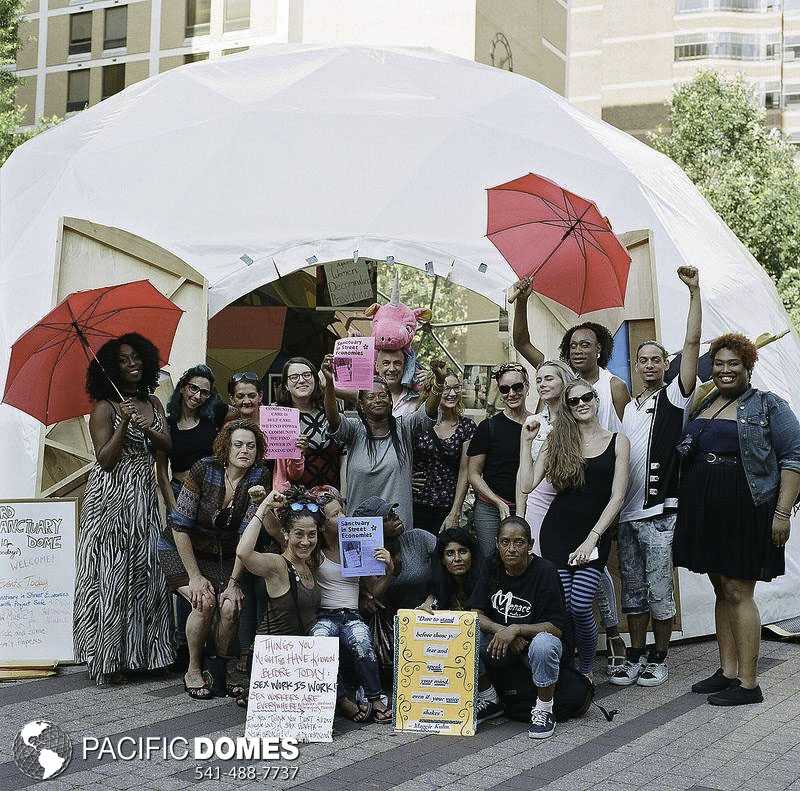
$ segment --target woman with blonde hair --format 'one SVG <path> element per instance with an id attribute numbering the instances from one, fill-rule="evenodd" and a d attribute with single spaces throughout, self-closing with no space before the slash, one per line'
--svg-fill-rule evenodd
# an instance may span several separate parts
<path id="1" fill-rule="evenodd" d="M 630 444 L 624 435 L 607 431 L 598 422 L 598 396 L 592 386 L 581 378 L 565 386 L 552 429 L 536 462 L 531 489 L 535 488 L 546 476 L 557 492 L 542 523 L 540 538 L 542 556 L 556 565 L 563 586 L 566 603 L 574 624 L 578 655 L 578 670 L 591 679 L 592 664 L 597 642 L 597 626 L 591 609 L 609 553 L 611 535 L 609 530 L 622 505 L 627 486 Z M 529 431 L 539 428 L 531 418 Z"/>
<path id="2" fill-rule="evenodd" d="M 412 476 L 414 525 L 437 535 L 440 530 L 459 526 L 461 512 L 469 485 L 467 447 L 476 429 L 475 423 L 463 414 L 463 388 L 461 378 L 451 369 L 447 369 L 444 381 L 438 418 L 435 426 L 415 434 L 413 441 L 413 472 Z M 426 400 L 433 385 L 432 378 L 428 378 L 421 397 Z"/>
<path id="3" fill-rule="evenodd" d="M 528 418 L 521 433 L 520 446 L 520 465 L 517 476 L 516 513 L 524 518 L 530 524 L 534 550 L 537 554 L 541 554 L 538 544 L 541 526 L 545 516 L 557 492 L 546 478 L 533 490 L 530 485 L 533 479 L 534 465 L 551 430 L 561 404 L 561 396 L 567 385 L 575 380 L 575 375 L 567 365 L 560 361 L 547 360 L 536 368 L 535 384 L 543 406 L 537 414 Z"/>

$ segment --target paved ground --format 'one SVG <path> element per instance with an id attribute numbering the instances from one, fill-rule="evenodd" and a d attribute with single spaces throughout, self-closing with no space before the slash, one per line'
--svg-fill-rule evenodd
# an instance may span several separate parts
<path id="1" fill-rule="evenodd" d="M 609 724 L 595 708 L 584 720 L 559 725 L 553 738 L 539 743 L 528 739 L 525 725 L 501 719 L 488 724 L 473 738 L 443 737 L 393 733 L 390 727 L 373 724 L 362 728 L 338 719 L 333 743 L 302 746 L 295 780 L 246 780 L 247 771 L 264 773 L 266 764 L 230 761 L 202 764 L 190 761 L 81 761 L 77 745 L 82 736 L 152 736 L 243 735 L 244 714 L 227 698 L 204 703 L 188 699 L 176 677 L 148 678 L 121 688 L 90 687 L 84 670 L 74 667 L 51 679 L 0 685 L 0 791 L 28 788 L 55 789 L 170 789 L 295 788 L 304 791 L 428 791 L 435 788 L 504 791 L 559 791 L 641 789 L 660 791 L 666 789 L 776 791 L 800 789 L 800 644 L 763 643 L 761 684 L 766 699 L 763 705 L 724 710 L 706 705 L 704 697 L 688 692 L 690 683 L 716 667 L 715 643 L 709 641 L 672 647 L 670 657 L 671 677 L 659 688 L 615 688 L 606 684 L 597 664 L 598 701 L 620 713 Z M 57 780 L 37 784 L 18 771 L 12 759 L 12 742 L 21 725 L 33 719 L 49 719 L 69 733 L 76 746 L 72 764 Z M 220 779 L 195 778 L 195 766 L 221 772 Z M 225 774 L 237 766 L 245 777 L 237 780 Z"/>

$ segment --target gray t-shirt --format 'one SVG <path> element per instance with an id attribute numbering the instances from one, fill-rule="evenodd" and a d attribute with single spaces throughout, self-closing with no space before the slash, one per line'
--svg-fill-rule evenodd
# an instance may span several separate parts
<path id="1" fill-rule="evenodd" d="M 374 457 L 370 456 L 366 429 L 360 418 L 342 416 L 338 429 L 330 435 L 334 440 L 347 448 L 346 494 L 348 516 L 367 498 L 373 496 L 381 497 L 390 503 L 398 503 L 397 513 L 408 531 L 413 527 L 413 516 L 411 475 L 413 456 L 413 434 L 433 428 L 435 422 L 427 416 L 423 407 L 412 413 L 396 418 L 397 434 L 405 454 L 405 461 L 401 465 L 390 436 L 374 440 Z"/>
<path id="2" fill-rule="evenodd" d="M 385 603 L 393 610 L 404 608 L 414 608 L 424 601 L 428 592 L 431 573 L 431 559 L 436 546 L 436 537 L 425 529 L 406 529 L 397 540 L 398 544 L 395 555 L 400 567 L 390 584 L 384 596 Z"/>

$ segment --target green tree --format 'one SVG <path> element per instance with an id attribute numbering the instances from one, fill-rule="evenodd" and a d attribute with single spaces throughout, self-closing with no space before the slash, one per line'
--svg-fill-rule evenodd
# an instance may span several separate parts
<path id="1" fill-rule="evenodd" d="M 711 71 L 700 72 L 691 82 L 675 88 L 669 107 L 669 128 L 660 128 L 650 136 L 650 145 L 672 158 L 687 174 L 722 218 L 777 283 L 787 269 L 795 265 L 800 257 L 800 180 L 794 157 L 796 151 L 779 130 L 767 128 L 765 111 L 758 106 L 753 90 L 741 77 L 730 79 Z"/>
<path id="2" fill-rule="evenodd" d="M 24 0 L 0 0 L 0 166 L 5 162 L 16 147 L 40 132 L 57 123 L 58 118 L 42 119 L 34 129 L 21 132 L 17 130 L 23 122 L 24 108 L 17 107 L 16 100 L 17 77 L 14 72 L 2 66 L 14 65 L 19 44 L 19 24 L 24 5 Z"/>
<path id="3" fill-rule="evenodd" d="M 789 267 L 784 271 L 779 280 L 777 286 L 782 298 L 785 307 L 796 329 L 800 332 L 800 268 L 796 267 Z"/>
<path id="4" fill-rule="evenodd" d="M 428 276 L 419 270 L 408 266 L 398 266 L 394 267 L 380 264 L 378 268 L 378 291 L 389 298 L 396 269 L 400 274 L 400 301 L 411 308 L 430 307 L 435 281 L 436 289 L 432 311 L 432 324 L 465 322 L 467 318 L 467 307 L 466 290 L 442 277 L 434 278 Z M 463 346 L 466 336 L 466 327 L 459 327 L 434 330 L 438 338 L 456 360 L 463 363 Z M 433 357 L 444 358 L 441 348 L 427 335 L 418 330 L 414 346 L 422 366 L 427 367 Z"/>

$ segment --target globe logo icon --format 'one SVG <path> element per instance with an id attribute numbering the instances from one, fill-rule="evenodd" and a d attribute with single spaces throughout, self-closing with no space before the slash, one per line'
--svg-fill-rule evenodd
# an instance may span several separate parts
<path id="1" fill-rule="evenodd" d="M 73 747 L 68 735 L 56 725 L 47 720 L 35 720 L 24 725 L 15 738 L 13 748 L 14 761 L 19 769 L 26 775 L 34 779 L 43 780 L 55 778 L 65 770 L 72 759 Z"/>

